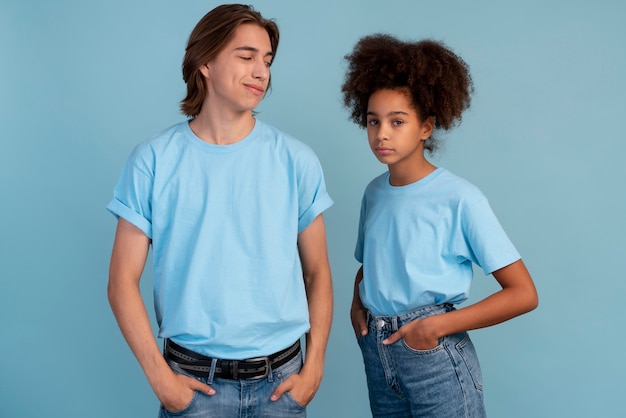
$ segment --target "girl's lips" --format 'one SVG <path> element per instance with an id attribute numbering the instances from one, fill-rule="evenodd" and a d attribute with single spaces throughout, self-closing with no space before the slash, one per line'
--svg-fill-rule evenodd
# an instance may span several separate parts
<path id="1" fill-rule="evenodd" d="M 384 148 L 376 148 L 376 152 L 381 155 L 388 155 L 392 153 L 392 149 Z"/>

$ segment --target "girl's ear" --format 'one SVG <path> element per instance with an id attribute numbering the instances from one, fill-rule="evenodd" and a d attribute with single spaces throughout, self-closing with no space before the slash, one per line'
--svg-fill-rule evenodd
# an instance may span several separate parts
<path id="1" fill-rule="evenodd" d="M 423 121 L 422 126 L 422 134 L 421 139 L 424 140 L 428 139 L 432 134 L 434 127 L 434 118 L 433 116 L 429 116 Z"/>

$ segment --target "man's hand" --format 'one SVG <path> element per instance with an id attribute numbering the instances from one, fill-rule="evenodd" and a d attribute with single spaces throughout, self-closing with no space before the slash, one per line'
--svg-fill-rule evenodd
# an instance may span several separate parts
<path id="1" fill-rule="evenodd" d="M 270 398 L 273 401 L 277 401 L 286 392 L 290 392 L 292 398 L 299 404 L 304 407 L 310 403 L 318 389 L 323 376 L 324 366 L 324 358 L 332 319 L 333 301 L 331 274 L 327 256 L 326 237 L 323 215 L 319 214 L 298 236 L 298 249 L 302 266 L 304 283 L 308 302 L 310 329 L 306 336 L 306 354 L 303 366 L 299 373 L 290 376 L 275 389 Z"/>
<path id="2" fill-rule="evenodd" d="M 175 412 L 182 411 L 191 403 L 195 390 L 211 396 L 216 393 L 213 388 L 193 378 L 180 374 L 176 374 L 173 379 L 165 379 L 157 389 L 157 396 L 165 409 L 171 412 Z"/>
<path id="3" fill-rule="evenodd" d="M 321 375 L 318 379 L 314 376 L 308 376 L 303 368 L 299 374 L 294 374 L 290 376 L 275 389 L 270 398 L 273 401 L 277 401 L 285 392 L 289 392 L 291 396 L 300 406 L 305 407 L 310 403 L 318 389 L 321 382 Z"/>

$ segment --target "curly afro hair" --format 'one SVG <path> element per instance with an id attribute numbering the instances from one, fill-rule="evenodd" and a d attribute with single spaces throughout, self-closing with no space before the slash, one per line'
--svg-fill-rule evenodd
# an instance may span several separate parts
<path id="1" fill-rule="evenodd" d="M 362 37 L 356 44 L 352 53 L 345 56 L 348 68 L 342 88 L 345 107 L 351 110 L 351 120 L 362 127 L 366 127 L 368 102 L 371 94 L 380 89 L 401 89 L 407 92 L 412 104 L 422 120 L 432 116 L 435 122 L 434 129 L 447 131 L 460 123 L 462 119 L 462 112 L 469 107 L 474 89 L 468 66 L 465 61 L 440 42 L 428 39 L 415 42 L 405 42 L 386 34 L 376 34 Z M 431 137 L 425 141 L 424 147 L 431 155 L 438 147 L 438 139 Z"/>

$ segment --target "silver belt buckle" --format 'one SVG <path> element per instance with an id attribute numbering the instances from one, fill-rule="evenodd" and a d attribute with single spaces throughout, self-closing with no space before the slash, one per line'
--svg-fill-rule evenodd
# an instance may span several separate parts
<path id="1" fill-rule="evenodd" d="M 269 376 L 270 364 L 270 362 L 269 357 L 265 356 L 266 357 L 261 357 L 246 359 L 246 361 L 264 361 L 265 365 L 264 366 L 264 373 L 261 375 L 250 378 L 248 379 L 253 380 L 255 380 L 265 378 Z"/>

